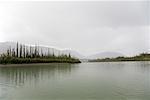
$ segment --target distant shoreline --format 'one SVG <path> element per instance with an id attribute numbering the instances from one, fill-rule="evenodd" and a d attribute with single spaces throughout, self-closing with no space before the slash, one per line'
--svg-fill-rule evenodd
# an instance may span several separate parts
<path id="1" fill-rule="evenodd" d="M 127 60 L 129 61 L 125 60 L 127 61 L 123 60 L 125 61 L 87 61 L 90 63 L 94 62 L 92 63 L 97 62 L 145 62 L 150 61 L 150 60 L 129 60 L 131 61 Z"/>
<path id="2" fill-rule="evenodd" d="M 53 63 L 30 63 L 16 64 L 0 64 L 0 68 L 3 67 L 23 67 L 21 66 L 26 67 L 35 65 L 38 66 L 36 65 L 41 66 L 54 64 L 59 64 L 57 65 L 63 64 L 67 64 L 65 65 L 72 64 L 81 64 L 79 63 L 65 63 L 61 62 L 63 63 L 59 62 L 55 62 Z M 95 61 L 91 62 L 85 62 L 88 63 L 102 63 L 109 62 L 107 63 L 112 62 L 150 62 L 150 60 L 148 61 L 144 61 L 140 60 L 142 61 L 97 61 L 93 62 Z"/>
<path id="3" fill-rule="evenodd" d="M 130 57 L 122 57 L 110 58 L 96 59 L 88 60 L 88 62 L 118 62 L 129 61 L 127 62 L 134 61 L 150 61 L 150 54 L 148 53 L 142 53 L 136 56 Z"/>
<path id="4" fill-rule="evenodd" d="M 60 63 L 54 62 L 56 63 L 31 63 L 17 64 L 0 64 L 0 67 L 17 67 L 21 66 L 19 67 L 24 66 L 24 67 L 27 66 L 36 65 L 41 66 L 45 65 L 58 64 L 58 65 L 63 64 L 67 64 L 65 65 L 72 64 L 81 64 L 79 63 Z"/>

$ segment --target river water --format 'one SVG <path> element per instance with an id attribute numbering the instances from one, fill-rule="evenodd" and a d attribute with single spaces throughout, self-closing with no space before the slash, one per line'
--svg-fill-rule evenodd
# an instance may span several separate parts
<path id="1" fill-rule="evenodd" d="M 150 62 L 103 62 L 99 63 L 92 63 L 70 64 L 56 64 L 58 63 L 50 64 L 40 64 L 18 65 L 0 65 L 0 100 L 150 100 Z"/>

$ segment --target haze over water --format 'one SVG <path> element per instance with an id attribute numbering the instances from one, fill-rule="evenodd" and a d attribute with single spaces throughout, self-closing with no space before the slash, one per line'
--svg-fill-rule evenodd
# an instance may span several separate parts
<path id="1" fill-rule="evenodd" d="M 4 67 L 1 64 L 0 69 L 0 100 L 150 100 L 150 62 L 106 62 L 102 63 L 92 63 L 70 64 L 48 64 L 14 65 L 8 65 Z"/>

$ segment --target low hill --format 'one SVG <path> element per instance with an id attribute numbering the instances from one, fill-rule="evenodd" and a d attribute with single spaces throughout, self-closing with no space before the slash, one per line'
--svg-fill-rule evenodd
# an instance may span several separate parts
<path id="1" fill-rule="evenodd" d="M 91 55 L 86 58 L 91 59 L 95 59 L 102 58 L 100 59 L 105 58 L 112 58 L 120 56 L 125 56 L 121 53 L 115 52 L 101 52 L 103 53 L 99 53 L 92 55 Z"/>

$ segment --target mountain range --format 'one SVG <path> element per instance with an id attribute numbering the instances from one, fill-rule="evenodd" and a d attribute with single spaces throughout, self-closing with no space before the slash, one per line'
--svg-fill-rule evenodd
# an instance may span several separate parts
<path id="1" fill-rule="evenodd" d="M 69 54 L 73 57 L 81 59 L 91 59 L 104 58 L 108 57 L 113 58 L 111 57 L 125 56 L 123 54 L 116 52 L 104 52 L 95 54 L 88 56 L 84 56 L 76 51 L 74 50 L 67 49 L 63 50 L 58 49 L 49 47 L 42 46 L 38 46 L 39 50 L 43 49 L 41 50 L 46 53 L 50 52 L 51 53 L 55 53 L 55 55 L 66 54 L 68 55 Z M 0 42 L 0 54 L 5 53 L 7 50 L 8 49 L 11 47 L 12 48 L 16 48 L 16 42 Z M 30 45 L 26 45 L 26 46 L 28 49 Z"/>
<path id="2" fill-rule="evenodd" d="M 121 56 L 125 56 L 121 53 L 117 52 L 103 52 L 95 54 L 94 54 L 86 57 L 89 59 L 93 59 L 102 58 L 113 58 Z"/>

